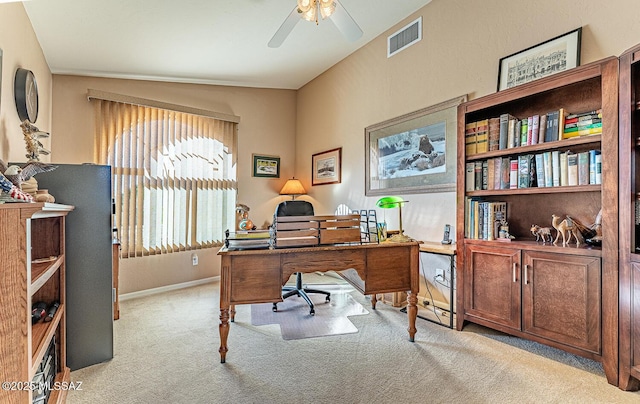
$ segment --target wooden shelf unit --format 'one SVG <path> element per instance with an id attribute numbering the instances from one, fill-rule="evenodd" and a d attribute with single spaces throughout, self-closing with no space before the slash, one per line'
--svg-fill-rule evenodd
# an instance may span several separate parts
<path id="1" fill-rule="evenodd" d="M 640 98 L 640 44 L 622 53 L 620 58 L 619 101 L 620 116 L 619 127 L 619 161 L 620 165 L 619 198 L 620 284 L 619 308 L 620 324 L 619 336 L 620 340 L 619 387 L 625 390 L 638 390 L 640 384 L 640 314 L 640 270 L 640 218 L 636 211 L 636 206 L 640 204 L 638 196 L 640 189 L 640 116 L 638 105 Z"/>
<path id="2" fill-rule="evenodd" d="M 3 359 L 3 364 L 0 368 L 0 379 L 4 382 L 28 383 L 33 380 L 54 336 L 56 357 L 55 382 L 70 382 L 70 371 L 66 364 L 65 252 L 65 217 L 72 210 L 72 206 L 48 203 L 5 203 L 0 206 L 0 252 L 3 257 L 3 269 L 0 273 L 0 304 L 3 309 L 0 313 L 0 355 Z M 31 305 L 39 300 L 50 304 L 57 301 L 61 304 L 50 322 L 31 323 Z M 32 403 L 34 392 L 28 389 L 16 390 L 1 389 L 0 394 L 0 403 Z M 52 390 L 47 403 L 63 403 L 66 399 L 66 390 Z"/>
<path id="3" fill-rule="evenodd" d="M 457 208 L 456 221 L 458 267 L 456 329 L 461 330 L 467 320 L 602 362 L 608 383 L 618 385 L 618 247 L 617 242 L 618 168 L 618 106 L 618 58 L 611 57 L 463 103 L 458 110 Z M 556 150 L 578 152 L 598 148 L 602 155 L 602 185 L 594 185 L 466 191 L 465 163 L 497 157 L 510 157 Z M 562 108 L 570 114 L 602 109 L 602 134 L 487 152 L 466 156 L 465 129 L 467 123 L 498 117 L 505 112 L 521 119 L 538 114 L 544 114 Z M 601 247 L 556 245 L 536 241 L 530 230 L 532 224 L 551 228 L 552 213 L 562 217 L 569 215 L 588 225 L 593 223 L 602 208 L 603 240 Z M 516 238 L 511 241 L 465 239 L 465 201 L 467 197 L 488 202 L 506 202 L 509 231 Z"/>

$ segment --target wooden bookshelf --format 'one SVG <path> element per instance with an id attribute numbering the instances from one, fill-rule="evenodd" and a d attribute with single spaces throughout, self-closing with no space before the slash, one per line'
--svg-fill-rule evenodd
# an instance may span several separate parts
<path id="1" fill-rule="evenodd" d="M 466 322 L 473 322 L 513 335 L 535 341 L 601 362 L 609 383 L 618 385 L 618 259 L 617 229 L 618 181 L 618 149 L 617 138 L 618 116 L 618 58 L 611 57 L 463 103 L 458 108 L 458 140 L 456 232 L 458 265 L 456 329 L 462 330 Z M 522 155 L 567 150 L 574 152 L 600 150 L 602 157 L 602 183 L 587 185 L 475 190 L 467 186 L 466 164 L 504 156 L 512 160 Z M 467 124 L 508 114 L 520 119 L 561 109 L 572 114 L 602 109 L 602 134 L 591 135 L 466 155 L 465 128 Z M 488 240 L 465 238 L 466 199 L 471 197 L 478 202 L 506 202 L 509 233 L 516 238 L 509 240 Z M 531 226 L 552 227 L 552 213 L 563 218 L 568 215 L 587 225 L 593 224 L 601 209 L 603 236 L 601 246 L 535 242 Z"/>

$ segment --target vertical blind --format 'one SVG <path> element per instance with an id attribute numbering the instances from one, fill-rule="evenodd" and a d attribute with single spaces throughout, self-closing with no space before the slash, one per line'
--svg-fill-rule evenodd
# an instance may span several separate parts
<path id="1" fill-rule="evenodd" d="M 224 230 L 235 227 L 237 140 L 237 123 L 178 111 L 93 98 L 95 111 L 96 144 L 95 161 L 112 166 L 113 195 L 115 202 L 115 225 L 118 229 L 121 245 L 121 256 L 125 258 L 167 253 L 218 246 L 224 239 Z"/>

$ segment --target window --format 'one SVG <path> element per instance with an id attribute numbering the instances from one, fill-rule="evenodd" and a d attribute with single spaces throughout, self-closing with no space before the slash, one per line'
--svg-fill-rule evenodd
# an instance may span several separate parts
<path id="1" fill-rule="evenodd" d="M 94 98 L 96 114 L 96 162 L 112 166 L 113 195 L 115 202 L 115 225 L 118 229 L 121 245 L 121 256 L 125 258 L 167 253 L 219 246 L 224 239 L 224 230 L 235 228 L 237 137 L 237 123 L 179 111 Z"/>

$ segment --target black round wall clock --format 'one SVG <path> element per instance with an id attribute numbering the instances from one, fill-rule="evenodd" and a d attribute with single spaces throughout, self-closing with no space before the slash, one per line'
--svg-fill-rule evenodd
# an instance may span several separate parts
<path id="1" fill-rule="evenodd" d="M 38 114 L 38 93 L 36 80 L 32 71 L 22 68 L 18 68 L 16 71 L 14 83 L 14 93 L 17 112 L 21 121 L 27 120 L 34 124 Z"/>

